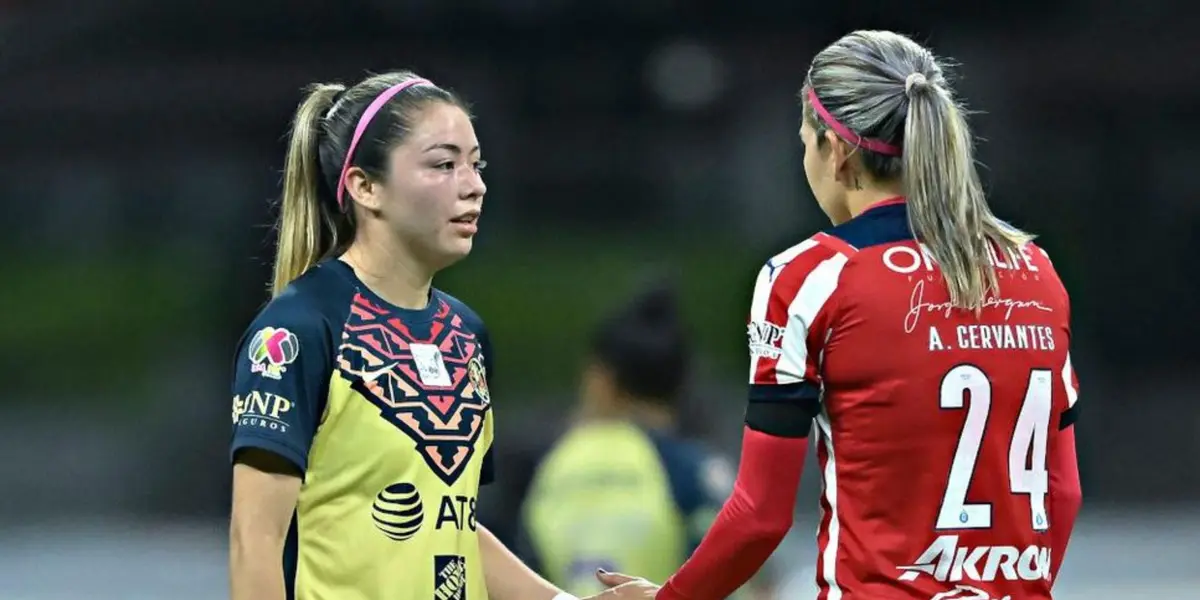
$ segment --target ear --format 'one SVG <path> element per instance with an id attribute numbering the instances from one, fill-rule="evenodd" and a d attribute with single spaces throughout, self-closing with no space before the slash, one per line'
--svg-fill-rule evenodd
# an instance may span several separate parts
<path id="1" fill-rule="evenodd" d="M 832 164 L 835 180 L 845 183 L 850 181 L 854 174 L 853 172 L 854 166 L 852 163 L 851 158 L 856 149 L 851 147 L 841 138 L 831 131 L 825 132 L 826 142 L 830 149 L 830 154 L 829 159 Z"/>
<path id="2" fill-rule="evenodd" d="M 351 166 L 345 174 L 345 194 L 356 203 L 369 210 L 378 211 L 382 209 L 382 198 L 380 194 L 380 186 L 362 168 Z"/>

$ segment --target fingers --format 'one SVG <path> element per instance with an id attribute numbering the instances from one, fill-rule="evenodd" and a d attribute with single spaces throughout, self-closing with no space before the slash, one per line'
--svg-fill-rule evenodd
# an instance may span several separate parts
<path id="1" fill-rule="evenodd" d="M 616 586 L 626 583 L 639 580 L 639 578 L 619 573 L 609 572 L 599 568 L 596 573 L 596 577 L 601 583 L 610 588 Z"/>
<path id="2" fill-rule="evenodd" d="M 643 579 L 616 574 L 606 573 L 606 575 L 615 575 L 628 578 L 626 582 L 609 588 L 599 594 L 583 600 L 653 600 L 656 596 L 659 587 Z"/>

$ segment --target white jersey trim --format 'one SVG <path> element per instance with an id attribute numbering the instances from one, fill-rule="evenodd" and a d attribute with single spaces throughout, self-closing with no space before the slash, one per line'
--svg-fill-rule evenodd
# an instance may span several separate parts
<path id="1" fill-rule="evenodd" d="M 777 383 L 781 384 L 798 383 L 804 381 L 808 357 L 807 335 L 814 320 L 836 290 L 841 272 L 849 258 L 836 250 L 832 256 L 814 266 L 805 276 L 794 296 L 790 298 L 786 323 L 779 324 L 783 330 L 778 359 L 774 369 Z M 818 240 L 810 238 L 773 257 L 760 271 L 757 278 L 751 305 L 750 320 L 752 324 L 767 322 L 772 297 L 777 293 L 775 286 L 780 273 L 794 260 L 805 252 L 822 246 Z M 764 355 L 752 351 L 749 369 L 749 380 L 755 382 L 760 360 L 764 359 Z"/>
<path id="2" fill-rule="evenodd" d="M 827 457 L 822 474 L 824 479 L 823 494 L 830 510 L 826 546 L 822 550 L 822 568 L 818 576 L 827 584 L 828 594 L 825 600 L 841 600 L 843 593 L 837 580 L 837 566 L 840 530 L 840 521 L 838 513 L 838 478 L 832 430 L 827 411 L 823 408 L 821 413 L 814 419 L 820 433 L 819 440 L 825 444 Z"/>

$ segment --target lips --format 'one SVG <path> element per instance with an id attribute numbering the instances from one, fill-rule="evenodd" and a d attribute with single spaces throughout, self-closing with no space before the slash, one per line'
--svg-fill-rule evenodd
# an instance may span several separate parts
<path id="1" fill-rule="evenodd" d="M 480 215 L 480 211 L 470 211 L 452 219 L 451 220 L 452 223 L 461 224 L 476 224 Z"/>

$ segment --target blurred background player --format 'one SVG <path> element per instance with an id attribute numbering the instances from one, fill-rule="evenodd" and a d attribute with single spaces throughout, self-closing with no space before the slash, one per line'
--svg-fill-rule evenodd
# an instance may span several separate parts
<path id="1" fill-rule="evenodd" d="M 691 345 L 681 317 L 675 288 L 664 280 L 650 284 L 598 323 L 590 343 L 590 360 L 582 372 L 577 421 L 547 453 L 537 469 L 523 507 L 522 557 L 553 583 L 575 594 L 590 594 L 604 589 L 594 576 L 597 569 L 635 572 L 661 581 L 676 570 L 696 546 L 732 488 L 733 465 L 680 432 L 679 417 L 690 363 Z"/>
<path id="2" fill-rule="evenodd" d="M 1070 306 L 1066 292 L 1046 254 L 1023 232 L 997 219 L 988 207 L 975 166 L 971 131 L 941 67 L 931 52 L 901 34 L 859 30 L 816 54 L 801 92 L 805 174 L 817 200 L 835 226 L 769 259 L 757 278 L 748 328 L 751 370 L 741 461 L 732 495 L 693 557 L 657 592 L 657 598 L 703 600 L 727 597 L 762 565 L 792 525 L 793 504 L 814 419 L 824 486 L 817 572 L 820 599 L 1049 599 L 1081 501 L 1074 437 L 1077 385 L 1068 350 Z M 627 580 L 624 576 L 600 575 L 609 584 Z"/>
<path id="3" fill-rule="evenodd" d="M 235 358 L 232 458 L 234 462 L 230 571 L 233 600 L 313 600 L 367 598 L 545 600 L 565 595 L 520 563 L 475 518 L 478 489 L 492 479 L 491 454 L 493 426 L 488 385 L 493 352 L 484 323 L 466 304 L 431 286 L 434 274 L 470 253 L 486 188 L 480 175 L 484 165 L 470 116 L 457 96 L 409 72 L 373 76 L 351 87 L 316 84 L 298 108 L 287 157 L 272 302 L 252 321 Z"/>

